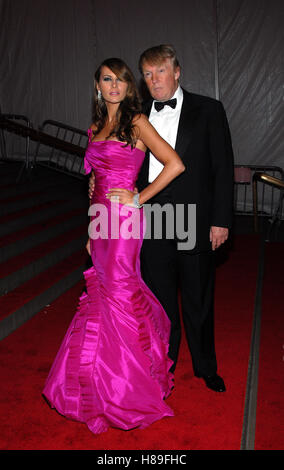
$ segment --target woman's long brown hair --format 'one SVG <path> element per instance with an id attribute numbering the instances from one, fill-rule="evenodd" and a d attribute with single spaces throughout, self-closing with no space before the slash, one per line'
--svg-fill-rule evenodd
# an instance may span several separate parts
<path id="1" fill-rule="evenodd" d="M 108 137 L 115 136 L 120 141 L 125 142 L 133 148 L 136 144 L 137 136 L 134 131 L 133 118 L 141 113 L 141 104 L 138 91 L 133 74 L 127 65 L 120 58 L 110 58 L 103 61 L 95 73 L 95 81 L 99 83 L 102 67 L 104 66 L 108 67 L 120 80 L 127 82 L 128 86 L 126 95 L 124 99 L 120 104 L 116 116 L 116 121 L 113 129 Z M 93 122 L 96 126 L 95 135 L 101 131 L 106 123 L 107 115 L 107 108 L 103 98 L 98 99 L 98 94 L 96 86 L 94 88 L 94 103 Z"/>

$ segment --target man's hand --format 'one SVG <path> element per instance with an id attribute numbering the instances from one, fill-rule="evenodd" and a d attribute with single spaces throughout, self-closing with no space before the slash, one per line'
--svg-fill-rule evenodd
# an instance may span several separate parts
<path id="1" fill-rule="evenodd" d="M 212 244 L 212 249 L 213 251 L 216 249 L 221 245 L 228 239 L 228 235 L 229 231 L 228 228 L 212 226 L 210 230 L 210 240 Z"/>
<path id="2" fill-rule="evenodd" d="M 93 172 L 93 170 L 89 179 L 89 188 L 88 193 L 90 201 L 92 198 L 95 187 L 95 176 Z"/>

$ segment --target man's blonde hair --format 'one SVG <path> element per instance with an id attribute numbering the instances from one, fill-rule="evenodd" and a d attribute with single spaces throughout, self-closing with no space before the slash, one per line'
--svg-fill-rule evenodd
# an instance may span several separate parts
<path id="1" fill-rule="evenodd" d="M 143 72 L 143 64 L 146 62 L 153 65 L 161 64 L 167 58 L 171 60 L 174 68 L 180 67 L 176 52 L 172 45 L 166 45 L 162 44 L 162 45 L 155 46 L 144 51 L 141 55 L 139 61 L 139 69 L 142 74 Z"/>

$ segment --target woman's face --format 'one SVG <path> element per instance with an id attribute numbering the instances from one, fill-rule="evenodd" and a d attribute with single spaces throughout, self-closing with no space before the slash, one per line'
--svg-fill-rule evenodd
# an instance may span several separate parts
<path id="1" fill-rule="evenodd" d="M 108 103 L 115 104 L 119 103 L 123 101 L 126 95 L 128 87 L 128 83 L 120 79 L 106 66 L 102 66 L 99 82 L 97 84 L 97 90 L 101 91 L 103 99 Z"/>

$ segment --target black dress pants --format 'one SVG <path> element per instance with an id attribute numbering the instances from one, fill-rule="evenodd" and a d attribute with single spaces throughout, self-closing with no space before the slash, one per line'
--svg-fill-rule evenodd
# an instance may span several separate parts
<path id="1" fill-rule="evenodd" d="M 182 317 L 187 341 L 191 354 L 194 373 L 197 376 L 212 375 L 216 373 L 217 367 L 214 340 L 214 280 L 215 276 L 214 255 L 213 251 L 194 254 L 189 252 L 177 250 L 177 242 L 173 240 L 161 239 L 144 239 L 141 251 L 141 271 L 143 279 L 163 306 L 171 322 L 171 328 L 169 356 L 174 362 L 172 369 L 173 372 L 177 362 L 181 336 L 181 328 L 178 295 L 180 289 L 181 297 Z"/>

